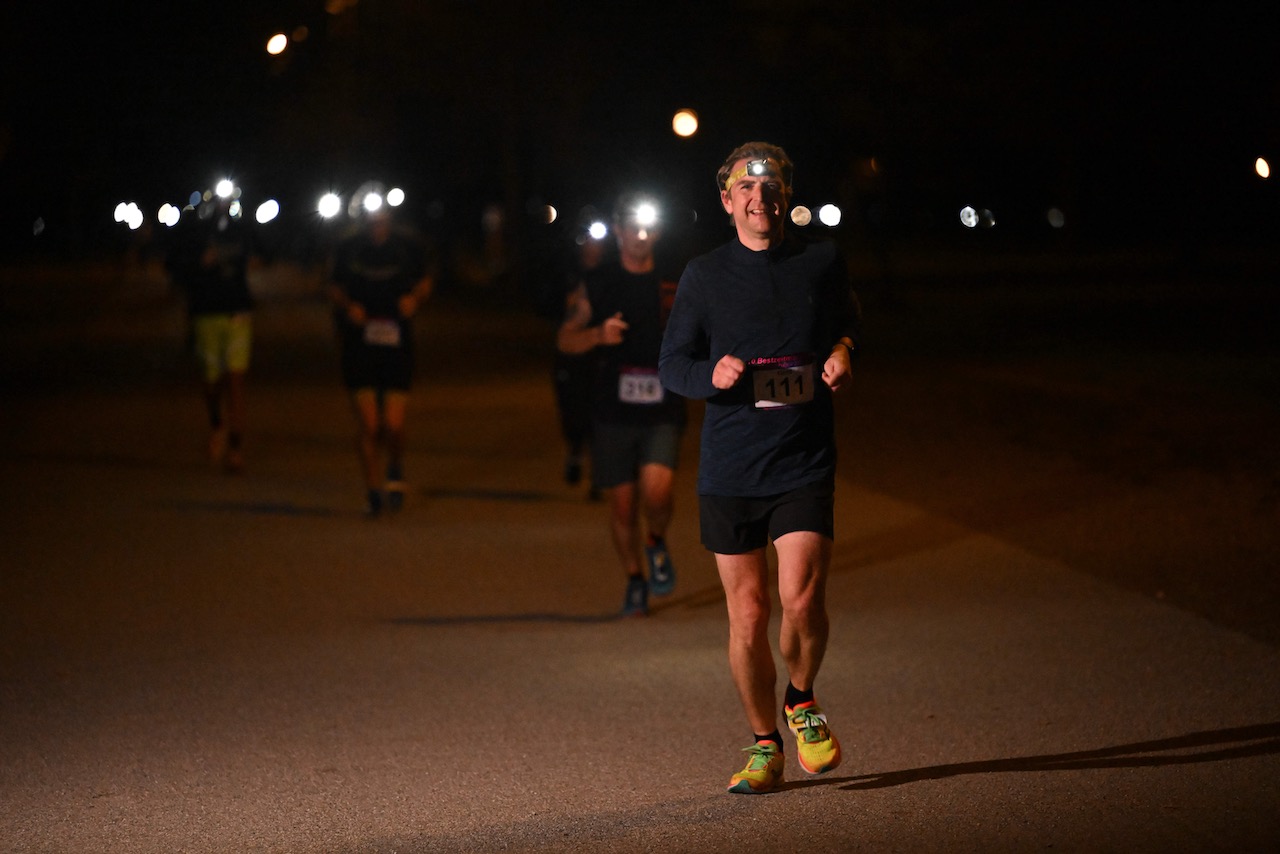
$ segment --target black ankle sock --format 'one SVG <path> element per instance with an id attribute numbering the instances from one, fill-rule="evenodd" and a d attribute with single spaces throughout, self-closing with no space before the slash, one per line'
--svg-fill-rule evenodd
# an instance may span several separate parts
<path id="1" fill-rule="evenodd" d="M 781 752 L 783 747 L 783 741 L 779 730 L 775 729 L 772 733 L 766 735 L 752 734 L 756 741 L 756 742 L 771 741 L 777 745 L 779 752 Z"/>
<path id="2" fill-rule="evenodd" d="M 792 709 L 799 705 L 813 701 L 814 695 L 812 688 L 806 691 L 801 691 L 788 682 L 785 695 L 784 704 L 786 708 Z"/>

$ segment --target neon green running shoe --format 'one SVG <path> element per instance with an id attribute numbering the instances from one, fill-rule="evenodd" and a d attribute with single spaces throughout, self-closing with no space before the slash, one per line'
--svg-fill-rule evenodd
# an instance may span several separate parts
<path id="1" fill-rule="evenodd" d="M 838 767 L 842 757 L 839 743 L 828 727 L 826 717 L 813 700 L 784 710 L 790 730 L 795 734 L 799 761 L 804 770 L 811 774 L 821 774 Z"/>
<path id="2" fill-rule="evenodd" d="M 785 765 L 785 757 L 779 746 L 772 741 L 762 741 L 743 749 L 750 755 L 745 769 L 731 776 L 728 792 L 746 794 L 761 794 L 773 791 L 783 780 Z"/>

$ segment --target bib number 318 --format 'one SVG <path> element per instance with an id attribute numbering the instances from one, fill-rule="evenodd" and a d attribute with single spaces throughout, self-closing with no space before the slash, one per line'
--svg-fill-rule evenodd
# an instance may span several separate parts
<path id="1" fill-rule="evenodd" d="M 664 390 L 656 369 L 649 369 L 628 367 L 621 370 L 619 376 L 619 400 L 624 403 L 633 404 L 655 404 L 663 402 Z"/>

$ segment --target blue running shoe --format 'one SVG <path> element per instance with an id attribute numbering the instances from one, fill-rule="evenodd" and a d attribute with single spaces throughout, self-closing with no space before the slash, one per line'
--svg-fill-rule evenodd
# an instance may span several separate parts
<path id="1" fill-rule="evenodd" d="M 389 512 L 394 513 L 398 512 L 403 508 L 406 490 L 406 486 L 404 482 L 399 480 L 393 480 L 386 483 L 386 505 Z"/>
<path id="2" fill-rule="evenodd" d="M 634 576 L 629 579 L 622 611 L 622 616 L 646 616 L 648 612 L 647 604 L 648 592 L 648 585 L 644 578 L 638 576 Z"/>
<path id="3" fill-rule="evenodd" d="M 645 546 L 645 552 L 649 568 L 649 577 L 650 589 L 653 594 L 661 596 L 670 594 L 674 589 L 676 579 L 674 567 L 664 542 L 660 541 L 656 546 Z"/>

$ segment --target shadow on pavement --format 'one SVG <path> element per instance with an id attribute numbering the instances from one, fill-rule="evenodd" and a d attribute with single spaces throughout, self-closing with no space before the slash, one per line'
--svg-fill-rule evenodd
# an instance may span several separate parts
<path id="1" fill-rule="evenodd" d="M 1221 761 L 1280 753 L 1280 722 L 1197 732 L 1175 737 L 1074 752 L 957 763 L 840 778 L 801 781 L 785 784 L 782 788 L 799 788 L 838 785 L 841 790 L 854 791 L 886 788 L 924 781 L 980 774 L 1020 772 L 1071 771 L 1091 769 L 1161 767 Z M 1207 748 L 1187 753 L 1175 752 Z"/>

